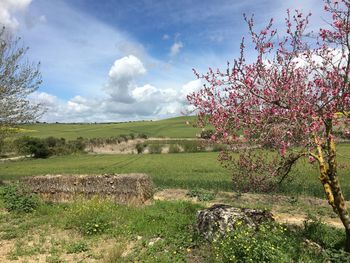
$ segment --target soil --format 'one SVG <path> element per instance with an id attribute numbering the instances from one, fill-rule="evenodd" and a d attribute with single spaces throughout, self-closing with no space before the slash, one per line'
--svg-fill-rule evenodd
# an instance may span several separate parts
<path id="1" fill-rule="evenodd" d="M 139 139 L 129 140 L 126 142 L 122 142 L 118 144 L 107 144 L 99 146 L 89 146 L 86 150 L 87 152 L 97 154 L 137 154 L 136 145 L 137 144 L 146 142 L 147 140 L 154 141 L 159 141 L 180 140 L 185 140 L 189 141 L 198 140 L 197 138 L 150 138 L 146 139 Z M 162 153 L 168 153 L 169 151 L 169 146 L 164 146 L 162 149 Z M 146 148 L 143 154 L 147 154 L 149 152 Z"/>
<path id="2" fill-rule="evenodd" d="M 299 211 L 301 209 L 295 209 L 295 206 L 291 202 L 291 198 L 286 196 L 278 195 L 256 194 L 248 193 L 240 194 L 229 192 L 218 192 L 214 199 L 208 202 L 204 202 L 205 206 L 209 207 L 215 204 L 220 203 L 232 205 L 236 205 L 240 207 L 248 207 L 255 204 L 272 206 L 271 211 L 274 217 L 277 222 L 295 225 L 303 225 L 304 221 L 308 219 L 308 215 Z M 199 202 L 203 204 L 204 203 L 197 200 L 199 199 L 187 196 L 188 190 L 182 189 L 165 189 L 154 194 L 154 200 L 183 200 L 197 203 Z M 299 197 L 298 202 L 300 206 L 322 207 L 331 209 L 326 200 L 312 197 Z M 334 215 L 334 217 L 326 215 L 322 217 L 322 221 L 325 223 L 338 228 L 342 228 L 343 226 L 339 218 Z M 283 211 L 288 211 L 288 213 Z"/>

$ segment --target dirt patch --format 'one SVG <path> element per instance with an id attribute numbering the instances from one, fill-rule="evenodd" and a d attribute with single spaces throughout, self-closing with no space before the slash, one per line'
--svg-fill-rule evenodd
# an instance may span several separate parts
<path id="1" fill-rule="evenodd" d="M 262 206 L 265 205 L 271 207 L 271 211 L 277 222 L 285 223 L 289 224 L 302 225 L 308 216 L 300 212 L 290 203 L 294 202 L 291 197 L 279 195 L 255 194 L 248 193 L 240 194 L 229 192 L 218 192 L 213 200 L 209 202 L 200 202 L 208 207 L 218 203 L 233 205 L 236 205 L 240 207 L 250 207 L 256 205 Z M 198 199 L 187 196 L 188 190 L 182 189 L 165 189 L 155 193 L 154 198 L 156 200 L 184 200 L 199 203 Z M 327 208 L 330 207 L 326 200 L 312 197 L 299 197 L 298 200 L 299 204 L 310 207 L 319 206 Z M 337 227 L 342 228 L 343 226 L 341 222 L 338 218 L 333 218 L 329 216 L 321 216 L 324 223 Z M 288 213 L 284 212 L 286 209 Z"/>
<path id="2" fill-rule="evenodd" d="M 118 239 L 103 239 L 103 246 L 101 246 L 101 242 L 93 239 L 89 240 L 84 239 L 87 245 L 87 251 L 68 252 L 69 245 L 83 240 L 81 236 L 75 232 L 71 231 L 49 228 L 48 232 L 44 232 L 31 233 L 30 235 L 22 237 L 21 239 L 5 240 L 0 240 L 0 262 L 28 262 L 32 263 L 59 262 L 104 262 L 104 259 L 109 256 L 110 251 L 113 251 L 116 246 L 122 244 Z M 123 244 L 123 248 L 128 246 Z M 124 249 L 123 252 L 130 251 Z"/>
<path id="3" fill-rule="evenodd" d="M 147 143 L 148 139 L 150 141 L 160 141 L 158 142 L 167 141 L 195 141 L 200 140 L 202 139 L 194 138 L 149 138 L 147 139 L 137 139 L 125 141 L 121 142 L 117 144 L 107 144 L 95 146 L 93 145 L 88 146 L 85 150 L 90 153 L 99 154 L 137 154 L 136 145 L 140 143 Z M 162 148 L 161 153 L 169 153 L 169 145 L 164 145 Z M 148 154 L 149 152 L 147 148 L 146 147 L 142 153 L 144 154 Z"/>
<path id="4" fill-rule="evenodd" d="M 290 224 L 302 226 L 303 225 L 305 220 L 307 220 L 307 216 L 306 215 L 296 214 L 282 213 L 274 212 L 274 217 L 277 222 L 285 223 Z M 323 222 L 331 226 L 338 228 L 343 228 L 343 226 L 339 218 L 323 218 Z"/>
<path id="5" fill-rule="evenodd" d="M 126 142 L 121 142 L 117 144 L 108 144 L 97 146 L 89 146 L 86 150 L 87 152 L 99 154 L 137 154 L 136 146 L 138 143 L 142 143 L 146 141 L 143 139 L 136 139 L 134 140 L 129 140 Z"/>
<path id="6" fill-rule="evenodd" d="M 1 240 L 0 243 L 1 252 L 0 255 L 0 262 L 11 262 L 7 257 L 9 253 L 13 250 L 14 246 L 14 242 L 13 241 L 5 240 Z"/>

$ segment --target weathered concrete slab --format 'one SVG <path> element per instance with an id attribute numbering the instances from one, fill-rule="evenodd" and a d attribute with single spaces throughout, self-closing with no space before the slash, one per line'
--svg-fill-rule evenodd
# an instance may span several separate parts
<path id="1" fill-rule="evenodd" d="M 71 201 L 78 197 L 91 198 L 97 196 L 103 198 L 107 198 L 118 203 L 127 204 L 143 204 L 148 200 L 152 199 L 154 190 L 153 183 L 149 175 L 143 174 L 110 174 L 108 175 L 51 175 L 28 177 L 23 181 L 26 186 L 44 199 L 55 202 L 64 202 Z"/>
<path id="2" fill-rule="evenodd" d="M 231 232 L 235 230 L 236 225 L 237 221 L 243 223 L 252 228 L 257 228 L 261 224 L 265 222 L 270 222 L 274 221 L 273 215 L 269 212 L 264 210 L 243 208 L 238 208 L 223 204 L 216 204 L 211 207 L 200 211 L 199 211 L 197 215 L 197 230 L 199 235 L 203 236 L 206 240 L 211 241 L 223 236 L 229 231 Z"/>

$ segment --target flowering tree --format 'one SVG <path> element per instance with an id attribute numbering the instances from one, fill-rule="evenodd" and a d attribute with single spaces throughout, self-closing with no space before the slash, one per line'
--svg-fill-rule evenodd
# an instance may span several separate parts
<path id="1" fill-rule="evenodd" d="M 13 38 L 10 32 L 3 27 L 0 30 L 0 151 L 1 149 L 1 141 L 10 134 L 16 131 L 15 127 L 19 124 L 36 120 L 41 112 L 40 105 L 36 104 L 30 102 L 28 96 L 38 89 L 38 88 L 41 83 L 41 75 L 38 68 L 39 65 L 32 64 L 27 61 L 25 57 L 28 48 L 22 47 L 21 45 L 20 38 Z"/>
<path id="2" fill-rule="evenodd" d="M 319 169 L 319 178 L 329 203 L 342 221 L 346 231 L 346 250 L 350 252 L 350 219 L 337 175 L 336 148 L 334 134 L 336 126 L 350 117 L 350 85 L 349 81 L 350 67 L 350 0 L 333 1 L 327 0 L 323 9 L 332 16 L 332 21 L 327 29 L 320 29 L 317 36 L 305 33 L 311 14 L 304 15 L 296 10 L 294 14 L 287 10 L 286 25 L 286 32 L 277 36 L 277 30 L 273 29 L 273 19 L 262 31 L 254 31 L 254 20 L 245 16 L 257 55 L 253 62 L 246 62 L 244 38 L 242 41 L 240 57 L 229 65 L 226 72 L 209 70 L 206 75 L 195 74 L 206 82 L 202 89 L 189 95 L 187 100 L 197 109 L 201 123 L 208 121 L 215 129 L 212 140 L 226 143 L 229 149 L 234 149 L 237 142 L 242 140 L 242 134 L 249 146 L 264 146 L 276 150 L 277 154 L 264 156 L 245 151 L 238 159 L 228 152 L 221 153 L 221 160 L 241 167 L 241 178 L 246 178 L 249 185 L 257 185 L 266 187 L 262 190 L 268 190 L 273 182 L 285 180 L 295 162 L 303 157 L 309 158 L 310 162 L 317 162 Z"/>

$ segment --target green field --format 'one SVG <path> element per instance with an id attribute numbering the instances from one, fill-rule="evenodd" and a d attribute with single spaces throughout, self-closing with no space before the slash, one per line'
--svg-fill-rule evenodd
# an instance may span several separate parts
<path id="1" fill-rule="evenodd" d="M 14 179 L 26 176 L 45 174 L 59 174 L 63 173 L 72 174 L 89 174 L 122 173 L 139 172 L 151 175 L 157 187 L 164 188 L 201 188 L 211 190 L 221 190 L 230 191 L 232 188 L 230 172 L 222 168 L 217 160 L 218 153 L 180 153 L 178 154 L 155 154 L 133 155 L 91 155 L 87 154 L 56 157 L 52 157 L 48 159 L 27 160 L 1 163 L 0 179 Z M 295 180 L 287 184 L 282 185 L 278 191 L 290 195 L 302 194 L 306 195 L 322 197 L 324 196 L 321 185 L 318 180 L 318 167 L 309 164 L 305 161 L 300 161 L 297 166 L 293 169 L 292 175 Z M 339 169 L 339 173 L 343 188 L 346 198 L 350 198 L 350 175 L 349 171 L 348 160 L 345 156 L 350 152 L 350 144 L 343 144 L 338 147 L 339 151 L 339 162 L 342 167 Z"/>
<path id="2" fill-rule="evenodd" d="M 214 196 L 206 202 L 198 198 L 195 203 L 180 201 L 156 201 L 149 205 L 140 207 L 124 206 L 101 200 L 80 200 L 67 204 L 53 204 L 39 201 L 33 212 L 25 214 L 21 211 L 12 211 L 8 208 L 17 203 L 22 208 L 31 204 L 20 192 L 4 195 L 8 185 L 0 185 L 0 241 L 5 245 L 0 257 L 1 262 L 15 261 L 28 262 L 38 262 L 40 258 L 49 262 L 84 262 L 87 258 L 99 262 L 196 262 L 227 262 L 220 257 L 229 251 L 238 255 L 246 248 L 246 256 L 250 257 L 252 249 L 259 245 L 256 253 L 263 251 L 264 255 L 276 255 L 277 249 L 281 256 L 288 258 L 285 262 L 331 262 L 332 257 L 341 260 L 333 262 L 346 262 L 339 249 L 345 238 L 342 230 L 332 228 L 316 221 L 309 227 L 292 227 L 275 225 L 284 232 L 269 229 L 258 236 L 247 234 L 250 228 L 242 229 L 240 241 L 225 245 L 225 238 L 219 243 L 207 245 L 197 234 L 195 227 L 197 211 L 210 202 L 228 203 L 236 207 L 271 209 L 274 214 L 287 213 L 292 217 L 299 213 L 334 219 L 331 208 L 315 204 L 312 198 L 299 198 L 299 196 L 311 196 L 324 198 L 323 189 L 318 179 L 318 167 L 302 160 L 294 167 L 291 173 L 293 180 L 285 182 L 270 195 L 257 195 L 257 199 L 241 199 L 241 194 L 229 195 L 215 191 L 232 191 L 231 172 L 220 166 L 217 152 L 198 152 L 192 153 L 148 154 L 89 154 L 85 153 L 51 157 L 46 159 L 26 159 L 0 162 L 0 180 L 17 180 L 28 176 L 52 174 L 79 174 L 146 173 L 152 177 L 157 190 L 169 188 L 178 188 L 187 189 L 186 198 L 196 193 L 205 197 Z M 25 134 L 42 138 L 50 136 L 74 139 L 80 136 L 85 138 L 118 136 L 122 134 L 143 133 L 151 137 L 191 138 L 201 131 L 190 125 L 186 125 L 186 121 L 194 118 L 181 117 L 168 120 L 111 124 L 45 124 L 25 125 L 25 129 L 34 131 Z M 345 197 L 348 201 L 350 197 L 350 167 L 348 163 L 350 155 L 350 143 L 338 144 L 339 175 Z M 305 246 L 304 239 L 311 240 L 320 244 L 329 254 L 316 252 Z M 274 193 L 287 195 L 280 199 Z M 264 150 L 259 150 L 261 154 L 272 154 Z M 249 250 L 245 246 L 255 243 Z M 236 262 L 260 262 L 255 260 Z M 262 196 L 268 196 L 276 199 L 267 199 Z M 227 198 L 221 200 L 220 193 Z M 149 144 L 160 143 L 155 140 Z M 234 244 L 236 252 L 232 252 Z"/>
<path id="3" fill-rule="evenodd" d="M 132 133 L 137 134 L 143 133 L 150 137 L 160 137 L 183 138 L 193 138 L 200 132 L 200 128 L 194 128 L 193 125 L 195 121 L 195 117 L 187 116 L 189 117 L 179 117 L 156 121 L 142 121 L 108 124 L 103 124 L 99 123 L 93 124 L 84 123 L 74 124 L 36 124 L 24 125 L 22 128 L 29 130 L 23 134 L 41 138 L 52 136 L 60 138 L 65 138 L 71 140 L 78 138 L 76 137 L 92 138 L 117 136 L 123 134 L 128 134 Z M 191 123 L 188 126 L 186 123 L 187 121 Z"/>

